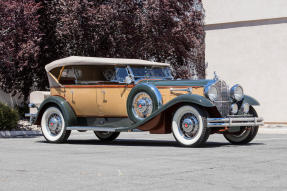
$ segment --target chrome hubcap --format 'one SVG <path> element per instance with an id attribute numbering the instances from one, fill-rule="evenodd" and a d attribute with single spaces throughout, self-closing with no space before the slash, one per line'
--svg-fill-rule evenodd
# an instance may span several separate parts
<path id="1" fill-rule="evenodd" d="M 194 137 L 197 133 L 199 128 L 199 122 L 197 118 L 192 114 L 190 113 L 186 113 L 188 114 L 183 115 L 180 121 L 180 125 L 182 133 L 186 136 L 190 138 Z"/>
<path id="2" fill-rule="evenodd" d="M 134 97 L 133 102 L 132 110 L 135 117 L 139 119 L 143 119 L 149 116 L 152 112 L 152 100 L 150 96 L 146 93 L 144 92 L 140 92 Z"/>
<path id="3" fill-rule="evenodd" d="M 47 125 L 52 135 L 57 135 L 61 132 L 62 126 L 62 122 L 61 117 L 57 114 L 52 114 L 48 119 L 48 123 Z"/>

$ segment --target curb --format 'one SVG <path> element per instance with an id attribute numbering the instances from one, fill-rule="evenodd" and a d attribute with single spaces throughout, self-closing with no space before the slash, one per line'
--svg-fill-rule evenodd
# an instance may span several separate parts
<path id="1" fill-rule="evenodd" d="M 287 134 L 287 128 L 285 127 L 276 127 L 278 128 L 274 127 L 273 128 L 267 127 L 269 128 L 259 128 L 259 129 L 258 133 L 263 134 Z"/>
<path id="2" fill-rule="evenodd" d="M 27 137 L 36 136 L 40 136 L 42 135 L 41 131 L 0 131 L 0 138 L 6 138 L 21 137 Z"/>
<path id="3" fill-rule="evenodd" d="M 259 127 L 262 128 L 270 128 L 268 129 L 277 128 L 287 128 L 287 125 L 283 124 L 265 124 L 262 126 Z"/>

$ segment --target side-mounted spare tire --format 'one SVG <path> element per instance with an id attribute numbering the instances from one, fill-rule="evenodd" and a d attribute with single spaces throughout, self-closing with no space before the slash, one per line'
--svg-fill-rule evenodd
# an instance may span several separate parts
<path id="1" fill-rule="evenodd" d="M 149 116 L 155 111 L 162 105 L 162 97 L 159 91 L 154 85 L 145 83 L 143 83 L 134 87 L 129 94 L 127 101 L 127 112 L 129 117 L 132 121 L 137 122 L 144 120 L 145 118 Z"/>

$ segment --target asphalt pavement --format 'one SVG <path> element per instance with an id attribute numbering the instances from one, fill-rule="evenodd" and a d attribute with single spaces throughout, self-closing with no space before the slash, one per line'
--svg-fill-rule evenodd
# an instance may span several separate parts
<path id="1" fill-rule="evenodd" d="M 80 133 L 75 131 L 67 144 L 50 144 L 45 142 L 43 137 L 15 138 L 0 138 L 0 191 L 14 191 L 70 190 L 97 190 L 101 191 L 110 190 L 126 191 L 131 190 L 143 190 L 147 191 L 154 190 L 250 190 L 287 190 L 287 133 L 276 134 L 261 132 L 252 143 L 244 146 L 235 146 L 228 143 L 222 135 L 211 135 L 205 147 L 201 148 L 184 148 L 177 145 L 172 135 L 151 135 L 147 133 L 122 133 L 116 141 L 110 144 L 102 143 L 98 141 L 92 132 Z"/>

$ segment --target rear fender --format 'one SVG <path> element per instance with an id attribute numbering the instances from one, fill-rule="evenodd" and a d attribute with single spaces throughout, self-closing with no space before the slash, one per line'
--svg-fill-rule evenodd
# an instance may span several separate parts
<path id="1" fill-rule="evenodd" d="M 41 123 L 41 119 L 43 114 L 47 108 L 54 106 L 58 107 L 61 111 L 65 120 L 66 126 L 72 126 L 77 124 L 77 118 L 75 114 L 75 113 L 70 105 L 64 98 L 57 96 L 50 96 L 42 102 L 39 108 L 36 118 L 35 123 L 36 125 L 40 125 Z"/>

